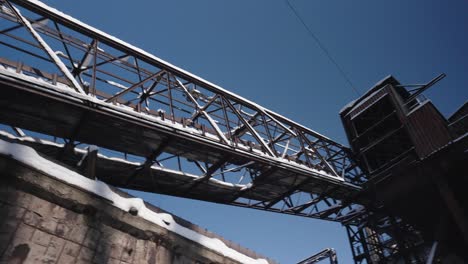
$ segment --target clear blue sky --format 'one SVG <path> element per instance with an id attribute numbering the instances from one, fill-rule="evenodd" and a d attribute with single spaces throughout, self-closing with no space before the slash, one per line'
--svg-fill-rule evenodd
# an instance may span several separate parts
<path id="1" fill-rule="evenodd" d="M 48 4 L 194 73 L 305 125 L 339 142 L 347 144 L 338 115 L 339 108 L 357 96 L 311 38 L 283 0 L 231 1 L 198 0 L 154 1 L 102 1 L 90 0 L 72 1 L 46 0 Z M 373 0 L 349 1 L 324 1 L 290 0 L 306 22 L 321 40 L 361 93 L 388 74 L 392 74 L 404 83 L 423 83 L 444 72 L 448 77 L 426 94 L 446 116 L 468 99 L 468 2 L 463 0 L 440 1 L 414 0 L 377 1 Z M 341 263 L 351 263 L 351 254 L 344 228 L 337 224 L 315 220 L 155 195 L 144 194 L 143 198 L 165 209 L 282 263 L 293 263 L 326 247 L 335 247 Z"/>

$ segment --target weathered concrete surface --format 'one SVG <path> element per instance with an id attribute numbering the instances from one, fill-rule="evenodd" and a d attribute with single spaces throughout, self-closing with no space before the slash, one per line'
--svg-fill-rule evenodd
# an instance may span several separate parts
<path id="1" fill-rule="evenodd" d="M 111 202 L 78 188 L 66 184 L 5 156 L 0 156 L 0 263 L 165 263 L 220 263 L 233 264 L 237 262 L 141 218 L 112 206 Z M 239 248 L 245 254 L 255 258 L 260 258 L 255 253 Z M 194 226 L 193 230 L 201 228 Z M 185 226 L 192 224 L 185 222 Z M 176 218 L 178 222 L 183 220 Z"/>

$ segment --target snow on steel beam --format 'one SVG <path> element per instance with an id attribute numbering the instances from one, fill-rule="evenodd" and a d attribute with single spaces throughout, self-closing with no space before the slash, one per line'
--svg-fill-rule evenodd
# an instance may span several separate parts
<path id="1" fill-rule="evenodd" d="M 196 75 L 182 69 L 151 54 L 141 49 L 121 40 L 114 36 L 108 34 L 49 6 L 42 2 L 37 0 L 7 0 L 35 12 L 43 16 L 54 20 L 78 32 L 96 39 L 103 43 L 127 53 L 150 64 L 153 64 L 173 73 L 198 85 L 205 87 L 213 92 L 222 94 L 234 100 L 265 113 L 270 116 L 293 135 L 296 134 L 281 122 L 299 128 L 305 132 L 328 142 L 332 143 L 338 147 L 346 147 L 313 130 L 295 122 L 283 116 L 261 106 L 247 99 L 233 93 Z"/>

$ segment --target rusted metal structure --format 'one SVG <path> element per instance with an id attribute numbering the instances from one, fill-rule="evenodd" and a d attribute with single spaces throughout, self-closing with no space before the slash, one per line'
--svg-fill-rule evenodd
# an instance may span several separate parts
<path id="1" fill-rule="evenodd" d="M 0 35 L 0 44 L 4 51 L 0 57 L 0 123 L 5 130 L 0 133 L 2 139 L 32 146 L 39 152 L 90 177 L 96 177 L 114 186 L 306 217 L 342 222 L 346 227 L 356 263 L 415 262 L 450 254 L 461 255 L 467 240 L 465 211 L 466 202 L 460 202 L 461 186 L 466 183 L 467 169 L 463 166 L 467 153 L 466 104 L 447 121 L 432 104 L 421 97 L 421 93 L 444 76 L 437 78 L 425 85 L 404 87 L 393 76 L 385 79 L 360 98 L 343 109 L 341 116 L 351 145 L 351 149 L 293 121 L 177 67 L 125 42 L 87 25 L 36 0 L 0 0 L 0 16 L 4 22 Z M 435 214 L 444 215 L 440 219 L 431 214 L 434 203 L 438 209 Z M 453 242 L 447 242 L 446 234 L 455 235 Z M 25 136 L 24 130 L 40 139 Z"/>
<path id="2" fill-rule="evenodd" d="M 319 263 L 325 260 L 328 260 L 330 264 L 338 264 L 338 260 L 337 258 L 336 251 L 332 248 L 327 248 L 310 257 L 299 262 L 297 263 L 300 264 L 310 264 Z"/>
<path id="3" fill-rule="evenodd" d="M 468 181 L 468 169 L 466 165 L 468 158 L 468 142 L 467 109 L 466 104 L 446 120 L 431 102 L 421 95 L 421 93 L 445 76 L 441 75 L 424 85 L 402 85 L 394 78 L 390 76 L 381 81 L 364 95 L 341 110 L 341 117 L 350 143 L 358 163 L 369 178 L 360 195 L 366 209 L 354 219 L 344 223 L 347 228 L 355 261 L 359 263 L 426 263 L 428 258 L 446 261 L 453 263 L 454 259 L 467 259 L 466 250 L 468 246 L 468 219 L 466 215 L 468 208 L 464 194 L 464 187 Z"/>

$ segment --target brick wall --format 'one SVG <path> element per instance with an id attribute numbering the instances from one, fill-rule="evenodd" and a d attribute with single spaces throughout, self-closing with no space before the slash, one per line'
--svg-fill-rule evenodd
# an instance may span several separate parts
<path id="1" fill-rule="evenodd" d="M 112 206 L 111 202 L 75 187 L 72 187 L 13 160 L 0 156 L 0 263 L 148 263 L 220 263 L 233 264 L 237 262 L 152 223 Z"/>

